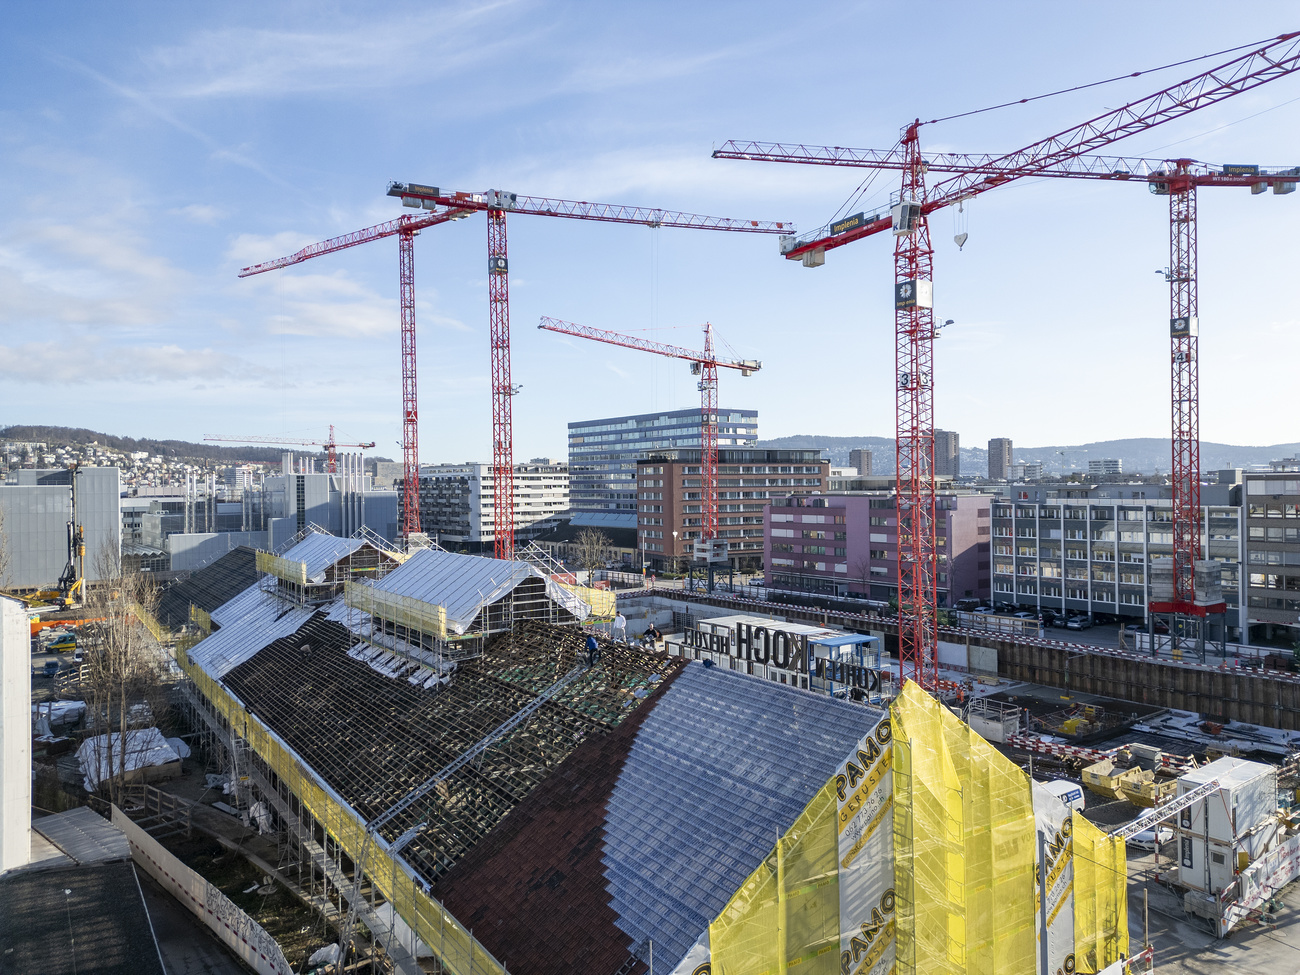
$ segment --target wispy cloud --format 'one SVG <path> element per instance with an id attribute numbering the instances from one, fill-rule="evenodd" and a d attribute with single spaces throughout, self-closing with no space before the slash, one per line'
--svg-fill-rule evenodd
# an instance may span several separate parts
<path id="1" fill-rule="evenodd" d="M 254 159 L 229 147 L 220 145 L 218 141 L 165 108 L 153 97 L 139 90 L 112 79 L 88 65 L 65 55 L 55 54 L 51 56 L 55 61 L 83 74 L 95 81 L 108 90 L 180 132 L 194 138 L 210 150 L 213 159 L 219 159 L 252 170 L 272 182 L 286 188 L 291 188 L 289 183 L 271 172 Z"/>
<path id="2" fill-rule="evenodd" d="M 63 342 L 35 342 L 12 346 L 0 346 L 0 374 L 8 383 L 53 386 L 69 384 L 113 383 L 123 381 L 175 382 L 195 380 L 237 380 L 243 383 L 270 384 L 274 378 L 270 371 L 238 357 L 209 348 L 186 349 L 174 344 L 158 345 L 112 346 L 91 339 L 77 349 L 77 360 L 94 364 L 93 368 L 69 368 L 69 347 Z"/>
<path id="3" fill-rule="evenodd" d="M 424 315 L 419 319 L 423 322 L 428 322 L 438 327 L 446 328 L 467 333 L 471 333 L 476 331 L 459 319 L 437 315 Z"/>
<path id="4" fill-rule="evenodd" d="M 270 261 L 293 253 L 316 241 L 320 238 L 295 231 L 282 231 L 272 235 L 240 234 L 232 241 L 226 252 L 226 260 L 243 265 L 250 265 Z"/>
<path id="5" fill-rule="evenodd" d="M 227 215 L 225 210 L 215 206 L 203 204 L 191 204 L 180 208 L 172 209 L 172 213 L 196 223 L 209 225 L 217 223 Z"/>
<path id="6" fill-rule="evenodd" d="M 243 28 L 199 32 L 182 44 L 158 48 L 146 55 L 145 64 L 156 73 L 159 94 L 173 98 L 276 97 L 293 94 L 394 87 L 451 75 L 473 65 L 499 59 L 528 38 L 493 28 L 508 21 L 505 10 L 523 5 L 515 0 L 464 4 L 417 12 L 406 12 L 380 19 L 369 15 L 330 31 L 295 31 Z"/>

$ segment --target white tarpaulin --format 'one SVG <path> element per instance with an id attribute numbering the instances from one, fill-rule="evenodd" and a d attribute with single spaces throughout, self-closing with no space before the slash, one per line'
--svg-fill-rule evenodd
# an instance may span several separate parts
<path id="1" fill-rule="evenodd" d="M 1252 911 L 1259 909 L 1283 887 L 1300 876 L 1300 835 L 1289 839 L 1248 866 L 1239 877 L 1240 892 L 1237 901 L 1226 906 L 1222 913 L 1219 925 L 1219 936 L 1224 938 L 1233 926 Z"/>
<path id="2" fill-rule="evenodd" d="M 81 766 L 86 790 L 93 793 L 104 780 L 121 773 L 180 761 L 180 757 L 157 728 L 127 730 L 124 739 L 121 733 L 96 736 L 85 740 L 76 753 Z"/>
<path id="3" fill-rule="evenodd" d="M 1037 869 L 1038 939 L 1038 975 L 1054 975 L 1059 972 L 1072 972 L 1074 968 L 1073 850 L 1071 809 L 1055 794 L 1035 781 L 1033 785 L 1033 803 L 1036 828 L 1040 838 Z M 1046 898 L 1046 911 L 1043 904 L 1044 889 Z M 1044 956 L 1044 938 L 1046 942 L 1046 952 Z"/>
<path id="4" fill-rule="evenodd" d="M 890 718 L 887 713 L 839 766 L 835 778 L 837 805 L 841 971 L 862 975 L 882 975 L 894 969 L 895 953 L 892 731 Z"/>

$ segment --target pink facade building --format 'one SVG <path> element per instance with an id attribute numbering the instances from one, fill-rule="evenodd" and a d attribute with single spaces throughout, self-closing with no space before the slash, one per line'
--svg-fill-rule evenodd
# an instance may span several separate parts
<path id="1" fill-rule="evenodd" d="M 764 560 L 766 584 L 774 588 L 857 596 L 886 602 L 897 595 L 897 501 L 891 493 L 775 497 L 764 511 Z M 938 499 L 936 532 L 939 552 L 938 584 L 939 606 L 951 606 L 963 598 L 989 599 L 991 592 L 990 509 L 993 498 L 985 495 L 941 494 Z"/>

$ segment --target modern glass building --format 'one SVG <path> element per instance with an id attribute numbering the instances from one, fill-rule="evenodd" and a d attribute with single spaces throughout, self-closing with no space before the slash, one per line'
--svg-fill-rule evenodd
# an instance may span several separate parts
<path id="1" fill-rule="evenodd" d="M 649 452 L 683 448 L 699 448 L 701 444 L 701 412 L 697 408 L 674 411 L 572 422 L 568 425 L 569 441 L 570 501 L 573 514 L 598 513 L 616 518 L 618 527 L 637 528 L 637 462 Z M 758 410 L 724 409 L 718 412 L 718 447 L 754 446 L 758 436 Z"/>

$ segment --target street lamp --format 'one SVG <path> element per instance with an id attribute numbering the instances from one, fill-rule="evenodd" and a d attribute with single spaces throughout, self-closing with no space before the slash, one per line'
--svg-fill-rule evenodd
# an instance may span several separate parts
<path id="1" fill-rule="evenodd" d="M 675 574 L 677 567 L 677 561 L 678 555 L 677 540 L 679 532 L 675 530 L 671 532 L 673 540 L 672 555 L 672 570 Z"/>

